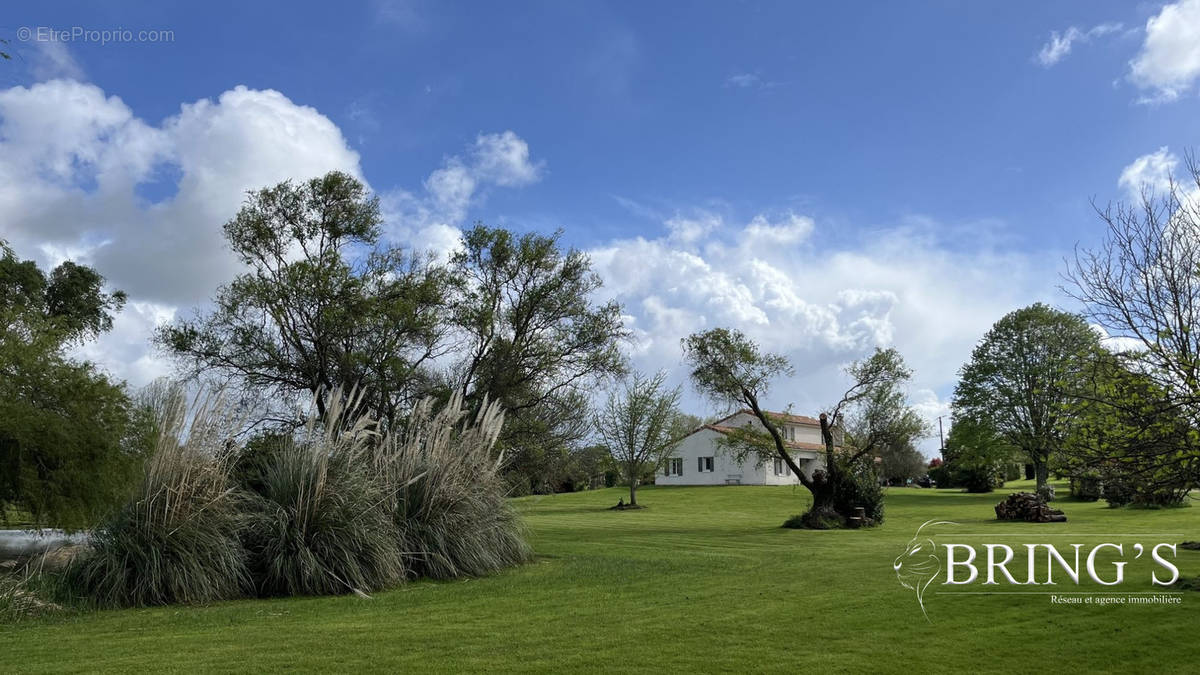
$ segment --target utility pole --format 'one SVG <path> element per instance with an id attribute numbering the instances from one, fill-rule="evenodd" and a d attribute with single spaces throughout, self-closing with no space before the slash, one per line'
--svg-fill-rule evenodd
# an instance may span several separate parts
<path id="1" fill-rule="evenodd" d="M 944 459 L 944 449 L 945 451 L 944 440 L 942 422 L 942 416 L 938 416 L 937 418 L 939 425 L 939 434 L 940 452 Z"/>

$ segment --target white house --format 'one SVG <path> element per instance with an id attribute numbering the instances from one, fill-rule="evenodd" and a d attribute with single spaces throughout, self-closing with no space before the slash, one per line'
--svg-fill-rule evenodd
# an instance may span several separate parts
<path id="1" fill-rule="evenodd" d="M 717 446 L 717 439 L 737 427 L 749 426 L 765 431 L 761 423 L 750 410 L 744 409 L 716 422 L 699 427 L 680 440 L 656 477 L 656 485 L 718 485 L 731 484 L 754 485 L 781 485 L 798 484 L 799 480 L 782 459 L 777 458 L 758 467 L 753 456 L 740 464 Z M 822 441 L 819 420 L 809 417 L 777 413 L 767 413 L 775 420 L 779 420 L 779 426 L 791 456 L 808 477 L 824 463 Z"/>

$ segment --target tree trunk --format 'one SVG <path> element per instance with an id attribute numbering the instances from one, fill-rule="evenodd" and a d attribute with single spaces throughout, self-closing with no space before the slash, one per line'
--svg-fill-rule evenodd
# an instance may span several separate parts
<path id="1" fill-rule="evenodd" d="M 630 506 L 636 506 L 636 495 L 637 479 L 633 477 L 630 481 L 630 498 L 629 502 Z"/>
<path id="2" fill-rule="evenodd" d="M 1040 456 L 1035 459 L 1036 488 L 1041 489 L 1048 481 L 1048 462 L 1047 458 L 1043 456 Z"/>

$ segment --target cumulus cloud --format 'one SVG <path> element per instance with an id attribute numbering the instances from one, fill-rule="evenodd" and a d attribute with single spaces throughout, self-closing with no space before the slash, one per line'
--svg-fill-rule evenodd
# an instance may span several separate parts
<path id="1" fill-rule="evenodd" d="M 359 159 L 333 123 L 312 108 L 297 105 L 278 92 L 237 87 L 213 99 L 182 105 L 179 113 L 155 125 L 138 118 L 119 97 L 106 95 L 99 87 L 70 80 L 57 80 L 0 91 L 0 234 L 22 254 L 51 265 L 69 257 L 95 266 L 113 286 L 129 293 L 131 302 L 110 334 L 84 352 L 138 385 L 166 368 L 149 356 L 146 341 L 154 325 L 173 316 L 177 309 L 204 304 L 219 284 L 231 278 L 239 268 L 222 241 L 221 226 L 236 213 L 247 191 L 292 178 L 304 179 L 337 169 L 359 175 Z"/>
<path id="2" fill-rule="evenodd" d="M 545 172 L 545 162 L 532 160 L 527 142 L 510 130 L 500 133 L 480 134 L 463 155 L 450 156 L 424 180 L 421 193 L 398 189 L 386 193 L 382 200 L 391 238 L 410 243 L 420 249 L 443 257 L 459 246 L 459 228 L 470 209 L 486 198 L 487 189 L 491 187 L 520 187 L 539 181 Z"/>
<path id="3" fill-rule="evenodd" d="M 1085 30 L 1072 25 L 1062 32 L 1052 31 L 1049 39 L 1042 47 L 1036 56 L 1036 60 L 1043 66 L 1048 68 L 1056 64 L 1069 54 L 1075 44 L 1081 44 L 1089 42 L 1093 39 L 1120 31 L 1123 25 L 1116 23 L 1104 23 Z"/>
<path id="4" fill-rule="evenodd" d="M 682 245 L 691 245 L 722 226 L 722 220 L 721 215 L 705 211 L 698 211 L 695 215 L 691 216 L 676 215 L 666 220 L 664 224 L 670 233 L 671 239 Z"/>
<path id="5" fill-rule="evenodd" d="M 1129 79 L 1138 87 L 1149 92 L 1140 102 L 1153 103 L 1173 101 L 1190 90 L 1200 74 L 1200 0 L 1181 0 L 1175 3 L 1165 5 L 1160 12 L 1147 21 L 1144 42 L 1139 52 L 1130 63 Z"/>
<path id="6" fill-rule="evenodd" d="M 681 362 L 680 340 L 695 331 L 720 326 L 739 328 L 769 350 L 786 354 L 796 368 L 796 377 L 778 381 L 767 403 L 778 410 L 793 404 L 796 411 L 811 414 L 834 402 L 847 384 L 840 371 L 846 363 L 868 355 L 877 346 L 897 346 L 915 370 L 910 399 L 930 422 L 946 414 L 957 371 L 978 339 L 1003 314 L 1034 301 L 1053 297 L 1052 281 L 1041 270 L 1058 262 L 1049 254 L 1043 259 L 986 247 L 966 253 L 950 247 L 925 229 L 906 227 L 874 232 L 861 238 L 838 239 L 804 216 L 787 213 L 773 217 L 759 214 L 741 226 L 715 227 L 683 249 L 672 227 L 662 237 L 620 239 L 588 251 L 605 282 L 603 293 L 621 300 L 635 336 L 633 352 L 635 366 L 648 372 L 666 368 L 677 383 L 686 384 L 686 373 Z M 936 453 L 936 436 L 924 443 L 925 453 Z M 705 405 L 694 396 L 688 404 L 699 411 Z"/>
<path id="7" fill-rule="evenodd" d="M 1140 156 L 1123 169 L 1118 180 L 1118 185 L 1127 191 L 1129 198 L 1136 200 L 1143 189 L 1150 189 L 1162 195 L 1169 187 L 1170 179 L 1180 159 L 1164 145 L 1155 152 Z"/>

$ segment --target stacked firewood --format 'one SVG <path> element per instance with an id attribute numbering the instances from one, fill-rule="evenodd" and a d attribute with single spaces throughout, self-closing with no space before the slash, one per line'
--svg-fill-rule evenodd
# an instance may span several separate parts
<path id="1" fill-rule="evenodd" d="M 1033 493 L 1021 492 L 1010 494 L 1006 499 L 995 506 L 996 517 L 1000 520 L 1011 520 L 1041 523 L 1066 521 L 1066 517 L 1061 510 L 1051 508 L 1043 497 Z"/>

